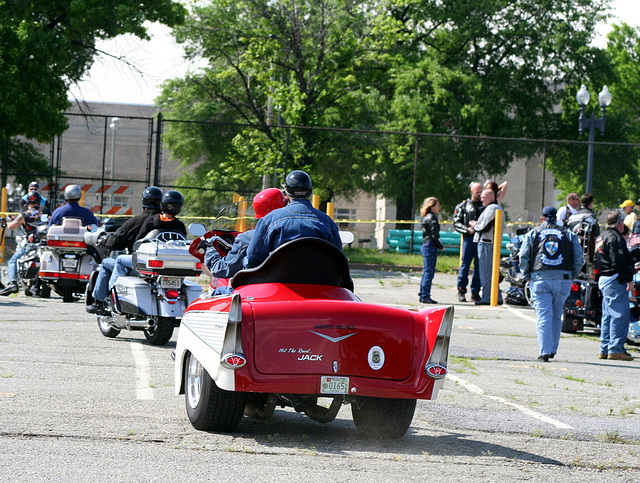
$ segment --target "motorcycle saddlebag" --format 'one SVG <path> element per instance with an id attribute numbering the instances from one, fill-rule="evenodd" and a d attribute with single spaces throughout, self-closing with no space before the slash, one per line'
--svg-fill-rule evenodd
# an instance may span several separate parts
<path id="1" fill-rule="evenodd" d="M 152 295 L 151 288 L 147 282 L 135 276 L 118 277 L 114 287 L 116 300 L 115 303 L 117 309 L 120 313 L 157 316 L 157 305 Z"/>

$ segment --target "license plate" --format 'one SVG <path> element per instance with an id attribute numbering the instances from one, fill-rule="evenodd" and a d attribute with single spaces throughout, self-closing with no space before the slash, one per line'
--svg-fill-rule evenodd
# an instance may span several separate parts
<path id="1" fill-rule="evenodd" d="M 160 286 L 163 288 L 173 288 L 180 289 L 180 288 L 182 284 L 182 278 L 180 277 L 161 277 L 160 280 Z"/>
<path id="2" fill-rule="evenodd" d="M 77 266 L 78 261 L 74 258 L 68 259 L 66 258 L 62 260 L 63 264 L 63 268 L 68 269 L 75 269 Z"/>
<path id="3" fill-rule="evenodd" d="M 320 390 L 321 394 L 348 394 L 349 384 L 349 378 L 347 377 L 321 376 L 321 386 Z"/>

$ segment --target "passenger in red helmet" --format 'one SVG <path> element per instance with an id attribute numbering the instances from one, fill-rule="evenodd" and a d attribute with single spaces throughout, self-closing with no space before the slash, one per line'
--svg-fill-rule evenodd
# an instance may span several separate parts
<path id="1" fill-rule="evenodd" d="M 214 277 L 222 278 L 226 279 L 230 278 L 243 268 L 243 260 L 245 256 L 246 250 L 253 236 L 255 230 L 250 230 L 238 235 L 235 239 L 231 249 L 227 255 L 222 257 L 211 242 L 204 241 L 201 243 L 207 246 L 204 261 Z M 276 209 L 284 207 L 288 200 L 278 188 L 269 188 L 258 193 L 253 200 L 253 206 L 256 220 L 262 218 L 272 211 Z M 232 291 L 230 287 L 219 287 L 214 294 L 229 293 Z"/>

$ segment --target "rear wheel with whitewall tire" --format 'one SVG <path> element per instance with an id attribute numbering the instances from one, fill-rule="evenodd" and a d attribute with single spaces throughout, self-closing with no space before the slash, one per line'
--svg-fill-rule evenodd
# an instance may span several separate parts
<path id="1" fill-rule="evenodd" d="M 185 392 L 185 402 L 188 417 L 195 429 L 206 431 L 232 431 L 237 427 L 243 415 L 246 403 L 246 393 L 221 390 L 211 378 L 206 370 L 193 355 L 189 354 L 185 362 L 184 370 Z"/>

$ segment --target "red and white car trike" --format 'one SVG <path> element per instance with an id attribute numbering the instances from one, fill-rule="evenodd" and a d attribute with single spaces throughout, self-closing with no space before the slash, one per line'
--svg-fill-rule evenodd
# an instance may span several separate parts
<path id="1" fill-rule="evenodd" d="M 195 429 L 210 431 L 229 431 L 236 428 L 244 414 L 259 419 L 268 419 L 276 408 L 289 406 L 325 424 L 334 420 L 342 404 L 350 404 L 357 431 L 371 436 L 397 438 L 405 434 L 412 421 L 417 399 L 435 399 L 444 382 L 453 317 L 453 306 L 421 310 L 396 308 L 361 302 L 354 293 L 347 260 L 340 250 L 328 242 L 313 238 L 302 238 L 280 246 L 260 267 L 240 271 L 229 281 L 234 293 L 221 296 L 206 295 L 190 304 L 183 315 L 175 353 L 175 394 L 185 394 L 187 415 Z"/>

